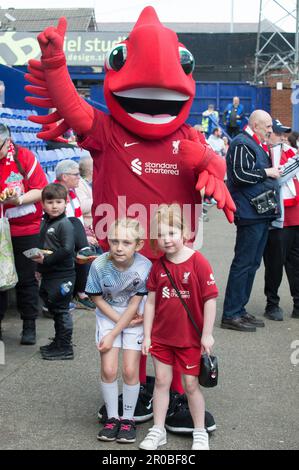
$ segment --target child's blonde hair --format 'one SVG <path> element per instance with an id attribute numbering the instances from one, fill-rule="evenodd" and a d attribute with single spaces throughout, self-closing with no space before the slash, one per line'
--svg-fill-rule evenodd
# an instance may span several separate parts
<path id="1" fill-rule="evenodd" d="M 180 230 L 182 234 L 184 241 L 190 240 L 190 233 L 188 225 L 185 216 L 184 218 L 183 208 L 177 203 L 172 204 L 162 204 L 158 207 L 156 212 L 151 222 L 150 233 L 150 242 L 151 248 L 155 251 L 157 251 L 157 241 L 159 230 L 161 224 L 165 224 L 171 228 L 176 228 Z"/>
<path id="2" fill-rule="evenodd" d="M 125 228 L 126 231 L 129 238 L 131 238 L 136 241 L 136 243 L 140 242 L 144 237 L 144 230 L 142 226 L 138 220 L 133 218 L 126 217 L 119 219 L 115 220 L 111 225 L 108 234 L 108 239 L 117 238 L 117 234 L 118 228 Z"/>

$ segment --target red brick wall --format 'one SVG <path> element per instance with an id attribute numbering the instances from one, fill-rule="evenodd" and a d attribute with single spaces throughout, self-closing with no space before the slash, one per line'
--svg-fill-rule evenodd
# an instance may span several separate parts
<path id="1" fill-rule="evenodd" d="M 291 96 L 292 90 L 290 89 L 277 90 L 272 88 L 271 93 L 271 114 L 272 118 L 276 118 L 280 120 L 285 126 L 292 126 L 292 117 Z"/>
<path id="2" fill-rule="evenodd" d="M 292 94 L 291 85 L 291 79 L 290 75 L 286 74 L 279 77 L 275 77 L 271 76 L 274 72 L 272 71 L 267 78 L 267 85 L 271 87 L 271 116 L 280 120 L 284 125 L 288 126 L 292 126 L 292 115 L 291 92 Z M 283 82 L 283 90 L 276 90 L 276 82 Z M 276 72 L 282 73 L 287 71 L 280 70 Z"/>

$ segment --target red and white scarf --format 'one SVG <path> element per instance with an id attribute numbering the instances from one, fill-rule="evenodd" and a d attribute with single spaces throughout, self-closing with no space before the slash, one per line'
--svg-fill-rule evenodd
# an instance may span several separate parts
<path id="1" fill-rule="evenodd" d="M 78 198 L 75 192 L 75 190 L 71 189 L 67 192 L 69 196 L 66 209 L 66 213 L 67 217 L 75 217 L 79 219 L 82 223 L 84 226 L 84 221 L 82 212 L 79 199 Z"/>
<path id="2" fill-rule="evenodd" d="M 263 148 L 263 149 L 268 155 L 270 158 L 270 151 L 268 146 L 266 143 L 262 143 L 259 138 L 247 124 L 244 128 L 244 131 L 252 137 L 259 146 Z"/>
<path id="3" fill-rule="evenodd" d="M 286 207 L 296 206 L 299 202 L 299 185 L 298 181 L 299 175 L 299 171 L 295 177 L 286 182 L 281 188 L 284 205 Z M 281 147 L 281 154 L 280 165 L 284 165 L 288 160 L 296 155 L 296 150 L 290 146 L 284 143 Z"/>

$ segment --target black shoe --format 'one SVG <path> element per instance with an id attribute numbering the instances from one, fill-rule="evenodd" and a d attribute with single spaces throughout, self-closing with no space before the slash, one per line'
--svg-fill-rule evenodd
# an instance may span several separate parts
<path id="1" fill-rule="evenodd" d="M 134 421 L 135 420 L 121 419 L 120 422 L 120 428 L 116 438 L 117 442 L 124 443 L 132 443 L 136 441 L 136 425 Z"/>
<path id="2" fill-rule="evenodd" d="M 134 414 L 134 419 L 137 423 L 141 423 L 145 422 L 149 420 L 153 417 L 153 403 L 152 405 L 153 397 L 153 391 L 149 391 L 151 390 L 151 386 L 150 385 L 148 390 L 147 385 L 141 385 L 140 388 L 138 399 L 135 409 Z"/>
<path id="3" fill-rule="evenodd" d="M 265 324 L 263 320 L 258 319 L 253 315 L 247 312 L 246 312 L 244 316 L 243 314 L 241 318 L 245 321 L 245 322 L 257 327 L 265 327 Z"/>
<path id="4" fill-rule="evenodd" d="M 52 346 L 54 347 L 49 350 L 43 350 L 41 353 L 43 359 L 46 360 L 52 361 L 57 360 L 73 360 L 74 358 L 73 346 L 62 346 L 56 343 L 56 346 Z"/>
<path id="5" fill-rule="evenodd" d="M 292 312 L 291 317 L 294 318 L 299 319 L 299 308 L 294 307 Z M 1 326 L 0 329 L 1 331 Z"/>
<path id="6" fill-rule="evenodd" d="M 97 436 L 98 441 L 99 440 L 106 441 L 115 441 L 119 431 L 120 425 L 120 421 L 115 418 L 111 418 L 106 421 L 106 422 L 103 427 L 99 432 Z"/>
<path id="7" fill-rule="evenodd" d="M 264 315 L 267 318 L 274 321 L 283 321 L 283 310 L 278 306 L 272 306 L 270 307 L 266 307 L 266 309 Z"/>
<path id="8" fill-rule="evenodd" d="M 21 345 L 32 345 L 36 344 L 36 329 L 35 320 L 23 320 L 23 328 L 21 340 Z"/>
<path id="9" fill-rule="evenodd" d="M 189 408 L 187 398 L 185 394 L 180 394 L 171 392 L 169 407 L 167 413 L 165 424 L 165 428 L 169 431 L 174 433 L 183 434 L 192 434 L 194 429 L 194 425 L 193 420 Z M 205 428 L 208 433 L 211 433 L 216 430 L 216 424 L 212 414 L 205 410 Z"/>
<path id="10" fill-rule="evenodd" d="M 222 318 L 221 327 L 221 328 L 225 329 L 229 329 L 238 331 L 247 332 L 255 332 L 257 327 L 253 325 L 244 321 L 242 317 L 236 317 L 230 319 L 226 318 Z"/>
<path id="11" fill-rule="evenodd" d="M 48 338 L 53 340 L 48 344 L 40 347 L 40 351 L 41 353 L 45 352 L 50 351 L 56 348 L 57 344 L 57 339 L 55 338 Z"/>
<path id="12" fill-rule="evenodd" d="M 135 408 L 134 415 L 134 420 L 137 424 L 148 421 L 153 417 L 152 398 L 155 380 L 155 378 L 147 375 L 146 380 L 146 384 L 141 384 L 137 403 Z M 103 405 L 98 412 L 98 417 L 101 423 L 105 423 L 107 419 L 107 413 L 105 405 Z M 123 412 L 123 398 L 121 393 L 118 398 L 118 408 L 119 416 L 122 416 Z"/>

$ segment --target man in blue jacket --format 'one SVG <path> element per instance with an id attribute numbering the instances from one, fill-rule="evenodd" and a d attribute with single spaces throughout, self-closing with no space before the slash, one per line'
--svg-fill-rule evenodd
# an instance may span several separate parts
<path id="1" fill-rule="evenodd" d="M 226 289 L 221 327 L 238 331 L 251 332 L 256 331 L 256 327 L 264 327 L 264 321 L 257 319 L 246 311 L 245 307 L 249 300 L 256 272 L 260 265 L 267 239 L 269 226 L 272 220 L 276 219 L 279 214 L 279 206 L 260 215 L 252 203 L 252 199 L 268 191 L 274 190 L 278 195 L 279 191 L 277 180 L 280 176 L 280 172 L 277 168 L 273 169 L 269 150 L 265 142 L 272 132 L 272 117 L 263 110 L 256 110 L 250 115 L 248 127 L 232 140 L 227 156 L 227 184 L 236 205 L 235 223 L 237 227 L 235 254 L 231 265 Z"/>
<path id="2" fill-rule="evenodd" d="M 232 103 L 229 103 L 225 109 L 223 116 L 223 119 L 226 126 L 226 130 L 230 137 L 233 138 L 240 133 L 241 130 L 242 120 L 244 116 L 244 109 L 242 103 L 241 105 L 239 97 L 235 96 Z"/>

